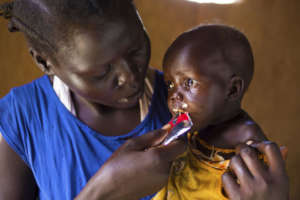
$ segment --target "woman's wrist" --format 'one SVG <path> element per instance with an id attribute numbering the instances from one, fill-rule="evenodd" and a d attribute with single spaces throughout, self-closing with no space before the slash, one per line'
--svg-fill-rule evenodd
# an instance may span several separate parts
<path id="1" fill-rule="evenodd" d="M 75 199 L 76 200 L 87 200 L 85 199 L 94 200 L 115 200 L 113 189 L 114 184 L 110 181 L 112 181 L 112 177 L 111 177 L 109 172 L 101 173 L 100 169 L 89 181 L 79 194 Z"/>

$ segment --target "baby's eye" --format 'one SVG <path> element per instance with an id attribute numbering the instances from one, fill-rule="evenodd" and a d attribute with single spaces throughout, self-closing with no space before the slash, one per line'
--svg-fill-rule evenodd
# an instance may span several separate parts
<path id="1" fill-rule="evenodd" d="M 184 85 L 186 88 L 190 88 L 194 86 L 195 82 L 195 80 L 189 78 L 184 81 Z"/>
<path id="2" fill-rule="evenodd" d="M 167 83 L 167 87 L 169 91 L 170 90 L 174 88 L 174 83 L 172 81 L 168 81 Z"/>

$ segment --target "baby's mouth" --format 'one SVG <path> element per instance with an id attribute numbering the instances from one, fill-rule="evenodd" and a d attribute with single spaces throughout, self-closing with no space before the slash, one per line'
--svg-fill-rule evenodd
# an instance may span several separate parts
<path id="1" fill-rule="evenodd" d="M 185 113 L 187 108 L 188 108 L 188 104 L 184 103 L 179 104 L 181 105 L 177 105 L 173 107 L 172 112 L 176 115 L 178 115 L 182 113 Z"/>

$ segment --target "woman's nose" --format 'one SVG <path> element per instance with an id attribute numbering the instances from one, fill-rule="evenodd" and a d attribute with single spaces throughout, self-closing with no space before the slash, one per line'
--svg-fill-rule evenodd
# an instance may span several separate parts
<path id="1" fill-rule="evenodd" d="M 116 86 L 119 88 L 125 87 L 128 84 L 129 87 L 134 88 L 138 88 L 139 83 L 137 80 L 138 76 L 137 78 L 138 73 L 130 66 L 129 65 L 125 60 L 120 60 L 119 63 L 116 63 L 118 70 L 117 68 L 116 79 Z"/>
<path id="2" fill-rule="evenodd" d="M 127 78 L 125 74 L 126 73 L 121 73 L 117 78 L 117 87 L 123 87 L 121 86 L 125 85 Z"/>

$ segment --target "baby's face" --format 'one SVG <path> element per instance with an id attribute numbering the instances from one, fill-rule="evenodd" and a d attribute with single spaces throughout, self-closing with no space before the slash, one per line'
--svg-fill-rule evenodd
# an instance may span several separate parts
<path id="1" fill-rule="evenodd" d="M 212 124 L 216 123 L 221 119 L 226 100 L 226 88 L 227 84 L 225 76 L 226 72 L 222 73 L 220 69 L 224 68 L 224 62 L 220 60 L 220 55 L 217 54 L 208 56 L 193 58 L 194 56 L 187 50 L 182 50 L 169 56 L 165 58 L 163 67 L 165 79 L 165 81 L 168 87 L 168 105 L 173 117 L 178 111 L 178 110 L 189 113 L 194 124 L 194 129 L 198 130 Z"/>

